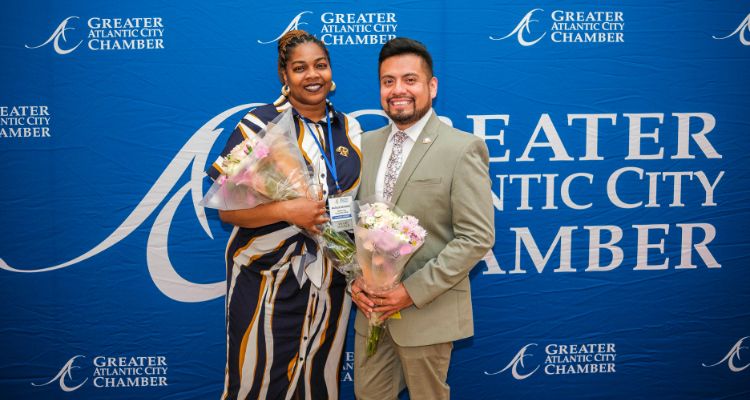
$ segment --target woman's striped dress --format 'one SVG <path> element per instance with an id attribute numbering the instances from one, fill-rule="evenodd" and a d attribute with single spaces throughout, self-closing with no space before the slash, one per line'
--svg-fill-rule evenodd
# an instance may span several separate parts
<path id="1" fill-rule="evenodd" d="M 318 250 L 315 242 L 294 226 L 282 222 L 253 229 L 234 227 L 226 251 L 227 279 L 226 313 L 227 335 L 227 361 L 223 399 L 338 399 L 343 346 L 351 304 L 345 292 L 346 283 L 344 277 L 333 269 Z M 357 121 L 336 110 L 329 104 L 338 179 L 342 191 L 354 196 L 359 184 L 361 161 L 359 146 L 361 130 Z M 336 187 L 311 133 L 315 130 L 329 155 L 326 119 L 320 122 L 307 120 L 293 110 L 299 146 L 309 165 L 322 183 L 324 194 L 336 192 Z M 233 132 L 222 154 L 224 156 L 248 135 L 256 133 L 291 105 L 283 96 L 275 103 L 260 107 L 248 113 Z M 215 179 L 220 173 L 221 157 L 207 172 Z"/>

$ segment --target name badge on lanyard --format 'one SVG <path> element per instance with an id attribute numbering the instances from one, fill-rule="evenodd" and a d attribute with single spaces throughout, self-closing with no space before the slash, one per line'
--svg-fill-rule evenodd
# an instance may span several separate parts
<path id="1" fill-rule="evenodd" d="M 354 230 L 353 207 L 353 200 L 352 196 L 339 196 L 333 195 L 328 197 L 328 206 L 330 218 L 330 222 L 335 231 L 339 231 Z M 334 148 L 334 144 L 331 126 L 330 111 L 326 104 L 326 116 L 328 140 L 327 144 L 330 150 L 330 155 L 327 155 L 324 148 L 318 139 L 315 133 L 306 121 L 305 122 L 325 162 L 329 172 L 334 180 L 337 192 L 342 193 L 338 178 Z"/>
<path id="2" fill-rule="evenodd" d="M 328 199 L 329 212 L 331 225 L 335 230 L 340 232 L 354 229 L 353 208 L 353 200 L 352 196 L 330 196 Z"/>

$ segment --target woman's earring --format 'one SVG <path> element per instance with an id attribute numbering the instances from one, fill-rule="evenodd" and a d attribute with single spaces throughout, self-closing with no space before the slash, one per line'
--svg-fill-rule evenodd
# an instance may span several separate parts
<path id="1" fill-rule="evenodd" d="M 285 84 L 285 85 L 282 86 L 281 90 L 281 94 L 286 97 L 288 97 L 290 92 L 290 90 L 289 86 Z"/>
<path id="2" fill-rule="evenodd" d="M 336 89 L 336 85 L 334 81 L 332 81 L 330 91 L 335 91 Z"/>

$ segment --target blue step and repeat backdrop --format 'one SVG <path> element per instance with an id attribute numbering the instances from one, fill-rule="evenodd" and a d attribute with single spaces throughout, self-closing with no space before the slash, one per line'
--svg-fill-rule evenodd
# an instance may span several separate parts
<path id="1" fill-rule="evenodd" d="M 177 1 L 84 2 L 18 1 L 3 5 L 0 17 L 0 144 L 2 195 L 0 199 L 0 384 L 3 398 L 118 399 L 203 399 L 220 397 L 225 360 L 223 251 L 231 229 L 198 203 L 208 186 L 203 171 L 219 152 L 236 122 L 250 108 L 277 98 L 280 87 L 276 73 L 276 39 L 294 26 L 311 31 L 329 45 L 337 90 L 331 100 L 370 130 L 383 125 L 377 78 L 377 54 L 383 42 L 397 35 L 422 40 L 433 53 L 440 87 L 434 110 L 456 127 L 484 138 L 490 150 L 497 240 L 492 252 L 472 272 L 476 336 L 456 344 L 448 379 L 455 399 L 527 398 L 532 399 L 725 399 L 750 397 L 750 246 L 749 242 L 750 152 L 750 3 L 738 1 L 415 1 L 291 1 L 287 2 Z M 343 399 L 353 399 L 351 339 L 341 373 Z"/>

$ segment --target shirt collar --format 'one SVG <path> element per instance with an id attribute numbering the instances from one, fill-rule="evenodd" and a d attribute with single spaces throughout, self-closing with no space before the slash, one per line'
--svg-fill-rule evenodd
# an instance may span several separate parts
<path id="1" fill-rule="evenodd" d="M 292 106 L 287 97 L 282 95 L 274 104 L 277 104 L 277 108 L 280 112 L 288 108 L 292 108 L 293 116 L 298 117 L 304 121 L 315 123 L 321 123 L 326 122 L 326 118 L 320 121 L 314 121 L 307 118 L 303 116 Z M 336 111 L 332 102 L 327 98 L 326 101 L 328 108 L 328 114 L 332 124 L 336 124 L 338 122 L 336 116 Z"/>
<path id="2" fill-rule="evenodd" d="M 416 142 L 423 129 L 426 125 L 433 112 L 432 107 L 427 113 L 414 124 L 405 130 L 404 131 L 411 140 L 412 142 Z M 390 141 L 396 133 L 401 130 L 393 122 L 391 126 L 391 131 L 389 137 Z"/>

